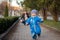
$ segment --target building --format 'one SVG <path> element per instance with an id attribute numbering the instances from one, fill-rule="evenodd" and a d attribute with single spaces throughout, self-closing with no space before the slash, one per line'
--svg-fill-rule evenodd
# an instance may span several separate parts
<path id="1" fill-rule="evenodd" d="M 22 10 L 22 9 L 16 2 L 16 1 L 11 2 L 8 0 L 9 1 L 4 0 L 6 1 L 1 1 L 0 4 L 0 16 L 3 16 L 4 15 L 4 11 L 7 4 L 9 12 L 9 16 L 20 16 L 19 12 L 20 14 L 20 10 Z M 15 4 L 15 5 L 14 6 L 14 4 Z"/>

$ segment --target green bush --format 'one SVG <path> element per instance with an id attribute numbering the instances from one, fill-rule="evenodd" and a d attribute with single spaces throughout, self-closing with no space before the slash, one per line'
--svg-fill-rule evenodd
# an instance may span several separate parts
<path id="1" fill-rule="evenodd" d="M 19 17 L 7 17 L 5 18 L 0 18 L 0 34 L 4 32 L 11 26 L 12 26 L 13 23 L 18 20 Z"/>

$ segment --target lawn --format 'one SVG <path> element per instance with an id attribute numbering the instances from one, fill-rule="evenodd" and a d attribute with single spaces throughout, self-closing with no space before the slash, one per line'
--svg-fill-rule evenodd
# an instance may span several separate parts
<path id="1" fill-rule="evenodd" d="M 53 27 L 59 30 L 60 30 L 60 22 L 56 22 L 51 20 L 46 20 L 45 19 L 44 24 L 51 26 L 49 27 Z"/>

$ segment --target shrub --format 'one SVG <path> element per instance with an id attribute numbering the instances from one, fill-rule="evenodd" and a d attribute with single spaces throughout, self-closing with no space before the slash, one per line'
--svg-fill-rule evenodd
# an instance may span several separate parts
<path id="1" fill-rule="evenodd" d="M 19 17 L 8 17 L 4 18 L 0 18 L 0 34 L 4 32 L 9 28 L 10 28 L 10 25 L 11 27 L 13 23 L 17 20 L 18 20 Z"/>

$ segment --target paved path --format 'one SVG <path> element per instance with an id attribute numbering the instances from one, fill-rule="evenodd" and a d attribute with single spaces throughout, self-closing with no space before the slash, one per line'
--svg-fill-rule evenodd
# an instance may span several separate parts
<path id="1" fill-rule="evenodd" d="M 6 40 L 32 40 L 30 32 L 29 26 L 24 26 L 23 24 L 19 23 L 13 28 L 12 29 L 5 37 L 5 38 L 2 39 Z M 41 37 L 37 39 L 40 40 L 60 40 L 60 34 L 57 33 L 46 28 L 42 27 L 41 26 L 42 30 Z"/>

